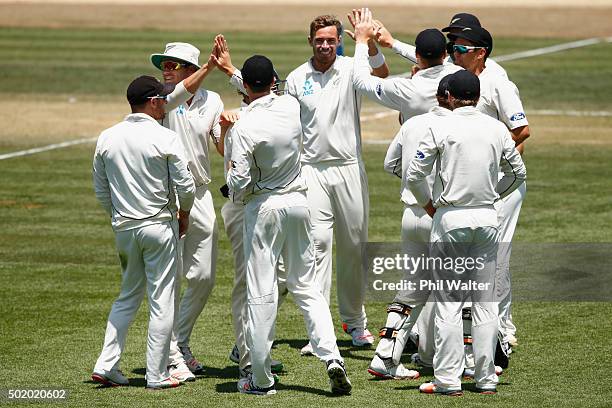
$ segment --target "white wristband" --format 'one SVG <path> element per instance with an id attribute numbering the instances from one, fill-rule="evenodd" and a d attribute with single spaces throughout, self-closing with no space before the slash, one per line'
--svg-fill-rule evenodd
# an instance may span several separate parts
<path id="1" fill-rule="evenodd" d="M 371 67 L 375 69 L 380 67 L 381 66 L 385 63 L 385 58 L 383 53 L 378 50 L 379 52 L 375 55 L 373 56 L 369 56 L 369 64 Z"/>

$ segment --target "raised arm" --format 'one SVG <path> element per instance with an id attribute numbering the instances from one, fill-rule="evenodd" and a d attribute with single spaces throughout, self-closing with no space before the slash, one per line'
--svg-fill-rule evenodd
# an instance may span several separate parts
<path id="1" fill-rule="evenodd" d="M 233 65 L 228 44 L 223 35 L 220 34 L 215 37 L 215 46 L 212 55 L 212 59 L 214 63 L 219 69 L 219 70 L 227 75 L 230 79 L 230 84 L 236 88 L 239 91 L 246 94 L 246 91 L 243 84 L 240 71 Z"/>
<path id="2" fill-rule="evenodd" d="M 381 78 L 385 78 L 389 76 L 389 69 L 385 61 L 384 55 L 377 46 L 373 36 L 367 40 L 368 50 L 369 64 L 372 69 L 372 75 Z M 354 29 L 356 24 L 356 16 L 361 15 L 367 12 L 371 17 L 371 12 L 366 8 L 361 9 L 353 9 L 352 14 L 348 14 L 349 21 Z M 347 35 L 355 41 L 355 33 L 348 30 L 343 30 Z M 373 27 L 376 31 L 377 27 L 374 23 Z"/>
<path id="3" fill-rule="evenodd" d="M 354 17 L 355 27 L 355 39 L 356 43 L 354 61 L 353 84 L 356 90 L 377 102 L 392 109 L 400 110 L 405 102 L 416 94 L 416 90 L 410 80 L 399 78 L 391 78 L 387 79 L 377 78 L 371 75 L 369 71 L 368 58 L 368 49 L 367 42 L 375 35 L 375 31 L 371 16 L 367 9 L 361 9 L 365 11 L 359 13 L 355 13 Z"/>

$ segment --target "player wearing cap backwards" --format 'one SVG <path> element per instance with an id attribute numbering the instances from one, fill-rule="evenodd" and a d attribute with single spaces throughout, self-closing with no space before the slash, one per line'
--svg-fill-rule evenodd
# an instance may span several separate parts
<path id="1" fill-rule="evenodd" d="M 497 304 L 494 300 L 495 284 L 495 273 L 499 228 L 494 202 L 508 195 L 524 182 L 526 171 L 524 164 L 506 127 L 498 121 L 476 110 L 480 94 L 479 78 L 469 71 L 460 70 L 449 79 L 449 103 L 454 110 L 452 114 L 442 118 L 431 127 L 419 145 L 414 159 L 410 162 L 406 176 L 409 188 L 417 201 L 433 219 L 432 224 L 430 257 L 445 259 L 472 259 L 481 262 L 464 271 L 434 267 L 433 280 L 445 282 L 461 278 L 464 283 L 469 279 L 488 284 L 489 290 L 450 290 L 447 283 L 442 290 L 434 290 L 435 335 L 434 382 L 421 384 L 420 392 L 461 395 L 461 377 L 464 365 L 463 330 L 461 312 L 464 301 L 472 299 L 472 338 L 476 364 L 474 377 L 477 390 L 483 393 L 495 393 L 498 380 L 495 370 L 494 353 L 498 328 Z M 435 161 L 438 165 L 432 194 L 426 180 L 433 168 Z M 497 175 L 500 170 L 504 174 L 500 181 Z"/>
<path id="2" fill-rule="evenodd" d="M 400 111 L 403 121 L 426 112 L 437 104 L 436 97 L 436 92 L 440 79 L 460 69 L 456 66 L 442 63 L 446 55 L 446 41 L 444 35 L 436 29 L 428 29 L 420 32 L 416 37 L 418 65 L 420 69 L 413 75 L 412 79 L 402 78 L 376 78 L 370 75 L 366 59 L 366 44 L 374 38 L 376 34 L 375 25 L 372 19 L 372 13 L 368 8 L 353 11 L 356 45 L 355 50 L 353 83 L 356 89 L 375 101 L 392 109 Z"/>
<path id="3" fill-rule="evenodd" d="M 238 386 L 239 392 L 263 395 L 276 393 L 270 367 L 270 351 L 274 338 L 278 295 L 276 267 L 282 253 L 287 273 L 287 287 L 304 316 L 308 333 L 317 355 L 326 362 L 332 393 L 347 394 L 352 390 L 337 345 L 329 307 L 318 286 L 315 274 L 314 246 L 312 241 L 305 181 L 301 175 L 300 148 L 302 137 L 299 102 L 287 95 L 278 96 L 270 92 L 274 82 L 274 72 L 271 61 L 265 57 L 256 55 L 246 60 L 241 71 L 242 77 L 250 102 L 232 131 L 233 142 L 231 160 L 226 179 L 229 189 L 243 195 L 246 203 L 244 217 L 244 247 L 246 266 L 249 329 L 247 333 L 247 342 L 251 351 L 252 374 L 240 380 Z"/>
<path id="4" fill-rule="evenodd" d="M 394 38 L 391 34 L 380 21 L 376 20 L 378 28 L 376 39 L 377 43 L 383 47 L 392 48 L 396 53 L 417 64 L 416 47 L 402 42 Z M 454 43 L 452 38 L 452 34 L 461 30 L 467 27 L 480 27 L 481 25 L 479 20 L 475 15 L 467 13 L 458 13 L 453 16 L 448 26 L 440 31 L 448 33 L 449 42 L 447 44 L 448 59 L 447 57 L 443 63 L 450 64 L 454 63 L 453 48 Z M 493 60 L 489 59 L 487 66 L 490 71 L 503 77 L 508 78 L 507 71 Z"/>
<path id="5" fill-rule="evenodd" d="M 440 80 L 436 94 L 438 104 L 427 113 L 410 118 L 403 125 L 390 144 L 385 158 L 384 170 L 402 179 L 401 200 L 405 204 L 402 220 L 401 234 L 404 253 L 413 258 L 423 258 L 428 255 L 431 229 L 431 218 L 418 204 L 414 196 L 409 190 L 405 176 L 409 163 L 415 155 L 420 140 L 424 138 L 429 128 L 441 118 L 451 114 L 446 94 L 451 74 Z M 368 370 L 374 376 L 387 379 L 414 379 L 419 377 L 419 372 L 405 368 L 400 361 L 403 350 L 413 326 L 419 318 L 430 291 L 405 291 L 398 292 L 393 302 L 387 308 L 387 320 L 380 332 L 381 337 Z M 432 336 L 427 334 L 433 331 L 433 326 L 423 331 L 423 339 L 419 338 L 419 350 L 425 345 L 429 350 L 420 353 L 425 360 L 430 354 L 433 358 Z M 430 279 L 427 271 L 420 268 L 409 272 L 405 279 L 415 282 Z M 433 175 L 429 175 L 427 181 L 430 191 L 433 185 Z"/>
<path id="6" fill-rule="evenodd" d="M 196 197 L 192 211 L 189 231 L 181 242 L 180 270 L 187 280 L 187 286 L 178 307 L 175 325 L 175 335 L 169 362 L 174 376 L 182 381 L 196 379 L 184 366 L 183 359 L 191 372 L 200 372 L 204 367 L 193 355 L 189 346 L 191 334 L 198 317 L 201 313 L 214 286 L 217 251 L 217 223 L 211 194 L 207 186 L 211 179 L 209 152 L 209 140 L 222 153 L 219 141 L 220 136 L 219 117 L 224 108 L 218 93 L 196 88 L 192 90 L 188 100 L 169 112 L 162 124 L 178 133 L 196 185 Z M 198 62 L 200 51 L 189 43 L 167 43 L 164 53 L 151 55 L 151 62 L 161 71 L 165 83 L 180 86 L 181 82 L 195 73 L 203 71 L 207 73 L 215 67 L 211 60 L 201 68 Z M 180 286 L 177 286 L 177 297 L 180 296 Z M 180 285 L 179 278 L 176 285 Z"/>
<path id="7" fill-rule="evenodd" d="M 524 142 L 530 135 L 530 129 L 516 85 L 509 80 L 500 76 L 495 71 L 489 70 L 489 56 L 493 47 L 493 40 L 489 32 L 481 27 L 467 28 L 449 36 L 455 41 L 454 54 L 456 64 L 477 75 L 481 84 L 481 95 L 476 109 L 503 122 L 510 131 L 520 153 L 524 150 Z M 496 204 L 499 216 L 501 228 L 500 233 L 500 252 L 498 258 L 497 274 L 498 278 L 497 289 L 501 294 L 499 308 L 501 329 L 504 336 L 504 343 L 516 344 L 515 334 L 516 330 L 511 318 L 511 295 L 509 263 L 512 239 L 518 219 L 522 203 L 526 194 L 526 185 L 524 182 L 517 190 Z"/>
<path id="8" fill-rule="evenodd" d="M 143 76 L 133 80 L 126 91 L 132 112 L 124 121 L 102 132 L 97 142 L 93 165 L 93 179 L 96 196 L 111 219 L 122 269 L 121 293 L 113 304 L 108 320 L 103 349 L 95 365 L 92 379 L 105 385 L 127 385 L 128 381 L 119 369 L 121 355 L 125 346 L 128 329 L 137 312 L 143 297 L 147 293 L 150 319 L 148 332 L 146 380 L 147 388 L 165 388 L 179 386 L 179 381 L 172 377 L 167 366 L 174 316 L 177 240 L 187 230 L 189 223 L 189 212 L 194 201 L 195 187 L 176 133 L 161 126 L 157 121 L 163 119 L 167 90 L 153 77 Z M 181 208 L 176 212 L 175 191 Z"/>

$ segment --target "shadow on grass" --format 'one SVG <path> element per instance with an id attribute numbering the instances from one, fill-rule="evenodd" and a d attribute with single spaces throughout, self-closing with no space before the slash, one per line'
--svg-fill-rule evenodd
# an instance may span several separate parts
<path id="1" fill-rule="evenodd" d="M 279 392 L 286 391 L 293 391 L 297 392 L 317 395 L 331 397 L 339 397 L 339 395 L 332 394 L 331 392 L 311 387 L 302 386 L 298 385 L 290 385 L 281 383 L 277 383 L 275 387 Z M 219 384 L 215 385 L 216 392 L 221 393 L 238 393 L 237 386 L 237 382 L 232 381 Z"/>
<path id="2" fill-rule="evenodd" d="M 357 355 L 352 352 L 356 351 L 373 350 L 375 349 L 371 346 L 359 347 L 353 345 L 351 340 L 338 340 L 337 344 L 343 357 L 358 360 L 371 360 L 371 357 L 366 357 Z M 301 350 L 306 344 L 307 340 L 303 339 L 279 339 L 274 342 L 275 346 L 283 345 L 287 345 L 291 348 L 298 350 Z"/>
<path id="3" fill-rule="evenodd" d="M 126 386 L 129 387 L 136 387 L 145 388 L 146 384 L 146 380 L 142 377 L 135 377 L 133 378 L 128 378 L 129 382 L 130 383 Z M 84 384 L 89 384 L 96 385 L 95 389 L 109 389 L 118 388 L 122 386 L 110 386 L 101 384 L 90 379 L 90 380 L 83 381 Z"/>

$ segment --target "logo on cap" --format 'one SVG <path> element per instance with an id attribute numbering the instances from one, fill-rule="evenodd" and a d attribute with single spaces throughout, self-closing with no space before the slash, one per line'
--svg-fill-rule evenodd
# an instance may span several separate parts
<path id="1" fill-rule="evenodd" d="M 451 25 L 455 23 L 456 22 L 461 20 L 461 18 L 456 18 L 452 20 L 450 24 Z"/>

